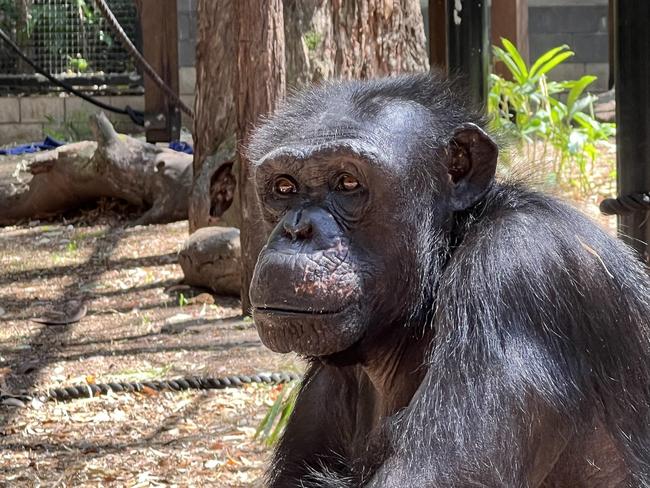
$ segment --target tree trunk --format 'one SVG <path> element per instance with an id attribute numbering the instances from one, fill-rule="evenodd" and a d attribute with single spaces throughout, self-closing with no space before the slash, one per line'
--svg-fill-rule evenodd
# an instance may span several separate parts
<path id="1" fill-rule="evenodd" d="M 196 88 L 194 132 L 194 166 L 195 181 L 189 203 L 189 225 L 191 234 L 199 228 L 214 225 L 239 226 L 239 212 L 237 206 L 232 208 L 236 185 L 236 168 L 233 169 L 235 117 L 232 83 L 235 66 L 235 30 L 233 25 L 235 0 L 199 0 L 197 16 L 198 22 L 198 37 L 196 59 Z M 216 206 L 212 195 L 222 195 Z"/>
<path id="2" fill-rule="evenodd" d="M 286 72 L 287 86 L 300 87 L 329 78 L 359 78 L 428 70 L 423 21 L 418 0 L 284 0 L 283 9 L 286 44 Z M 236 0 L 198 0 L 198 20 L 199 24 L 196 67 L 197 71 L 194 137 L 194 173 L 202 182 L 193 187 L 189 205 L 190 233 L 201 227 L 214 225 L 239 226 L 238 201 L 229 199 L 235 192 L 236 179 L 239 173 L 236 161 L 233 165 L 228 151 L 234 147 L 235 116 L 234 95 L 231 87 L 235 66 L 235 26 L 233 16 Z M 216 205 L 213 201 L 211 195 L 221 195 Z"/>
<path id="3" fill-rule="evenodd" d="M 284 4 L 287 45 L 287 78 L 289 86 L 300 87 L 310 83 L 332 78 L 365 78 L 428 70 L 428 63 L 423 20 L 419 0 L 285 0 Z"/>
<path id="4" fill-rule="evenodd" d="M 237 65 L 233 89 L 235 94 L 237 129 L 239 173 L 239 196 L 241 208 L 241 222 L 240 229 L 242 260 L 242 307 L 245 314 L 251 312 L 248 292 L 253 270 L 263 243 L 263 237 L 260 233 L 261 217 L 256 195 L 251 179 L 251 166 L 245 155 L 251 127 L 257 122 L 260 116 L 272 112 L 285 93 L 285 79 L 284 24 L 281 0 L 237 0 L 235 10 L 235 19 L 237 47 Z"/>

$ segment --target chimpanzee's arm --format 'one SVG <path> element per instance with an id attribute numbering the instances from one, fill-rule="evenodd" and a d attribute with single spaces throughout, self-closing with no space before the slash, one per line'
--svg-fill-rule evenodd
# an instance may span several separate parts
<path id="1" fill-rule="evenodd" d="M 569 418 L 517 382 L 509 369 L 518 365 L 484 365 L 474 370 L 475 377 L 468 378 L 451 370 L 431 370 L 399 425 L 395 426 L 396 436 L 391 456 L 363 487 L 370 488 L 440 488 L 465 488 L 486 487 L 495 488 L 538 487 L 552 469 L 573 434 Z"/>
<path id="2" fill-rule="evenodd" d="M 309 486 L 308 479 L 310 473 L 324 470 L 336 472 L 346 448 L 346 444 L 354 431 L 357 399 L 357 380 L 353 368 L 334 368 L 315 363 L 308 370 L 303 381 L 303 385 L 297 399 L 294 411 L 274 455 L 274 460 L 268 474 L 270 488 L 285 488 Z"/>

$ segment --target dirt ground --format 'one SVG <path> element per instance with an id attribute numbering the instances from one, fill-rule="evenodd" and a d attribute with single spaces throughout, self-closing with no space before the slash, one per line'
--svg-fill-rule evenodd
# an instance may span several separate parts
<path id="1" fill-rule="evenodd" d="M 143 227 L 128 227 L 129 210 L 113 202 L 104 202 L 97 208 L 77 212 L 50 222 L 29 222 L 19 226 L 0 228 L 0 392 L 40 391 L 63 385 L 251 373 L 278 371 L 302 371 L 303 364 L 295 356 L 274 354 L 262 347 L 251 321 L 241 318 L 240 301 L 177 286 L 183 277 L 175 257 L 188 232 L 187 222 Z M 203 392 L 119 394 L 67 402 L 33 402 L 23 407 L 0 403 L 0 486 L 15 487 L 83 487 L 257 486 L 270 450 L 253 434 L 278 392 L 278 387 L 252 385 L 245 388 Z M 569 188 L 562 191 L 573 203 L 613 232 L 616 219 L 600 216 L 596 203 L 611 191 L 609 187 L 586 198 Z M 80 322 L 68 325 L 42 325 L 29 320 L 81 304 L 86 304 L 87 314 Z M 7 184 L 20 158 L 0 158 L 0 187 Z M 603 181 L 612 178 L 603 170 Z"/>
<path id="2" fill-rule="evenodd" d="M 38 223 L 0 229 L 0 390 L 10 392 L 39 391 L 58 386 L 91 382 L 126 381 L 194 376 L 216 376 L 276 371 L 300 371 L 302 366 L 296 357 L 274 354 L 262 347 L 251 321 L 242 319 L 239 300 L 176 286 L 183 276 L 175 256 L 188 231 L 187 222 L 147 227 L 126 227 L 109 208 L 77 215 L 76 220 Z M 0 486 L 130 486 L 252 486 L 262 473 L 269 449 L 252 435 L 277 392 L 277 387 L 254 385 L 243 388 L 204 392 L 122 394 L 62 403 L 37 401 L 23 408 L 5 404 L 0 406 Z M 85 302 L 88 314 L 78 323 L 67 325 L 43 325 L 29 321 L 81 301 Z"/>

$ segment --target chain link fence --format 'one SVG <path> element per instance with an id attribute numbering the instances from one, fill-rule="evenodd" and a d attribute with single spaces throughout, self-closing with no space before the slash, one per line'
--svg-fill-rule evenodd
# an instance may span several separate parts
<path id="1" fill-rule="evenodd" d="M 46 71 L 58 77 L 64 78 L 89 91 L 104 91 L 117 92 L 132 91 L 142 83 L 131 58 L 122 47 L 91 0 L 0 0 L 0 27 L 11 36 L 27 56 Z M 53 87 L 33 74 L 33 70 L 0 42 L 0 91 L 7 92 L 53 91 Z M 108 4 L 129 37 L 137 46 L 141 46 L 137 11 L 133 0 L 109 0 Z"/>

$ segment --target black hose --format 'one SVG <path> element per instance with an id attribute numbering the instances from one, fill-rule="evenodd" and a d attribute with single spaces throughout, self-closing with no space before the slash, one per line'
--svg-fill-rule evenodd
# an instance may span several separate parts
<path id="1" fill-rule="evenodd" d="M 37 72 L 45 77 L 52 83 L 62 88 L 67 92 L 79 97 L 88 102 L 104 110 L 115 113 L 129 116 L 134 123 L 141 126 L 144 126 L 144 114 L 141 112 L 132 108 L 128 105 L 123 109 L 118 108 L 95 99 L 78 90 L 72 86 L 65 82 L 56 78 L 42 68 L 29 58 L 1 27 L 0 30 L 0 37 L 17 55 Z"/>

